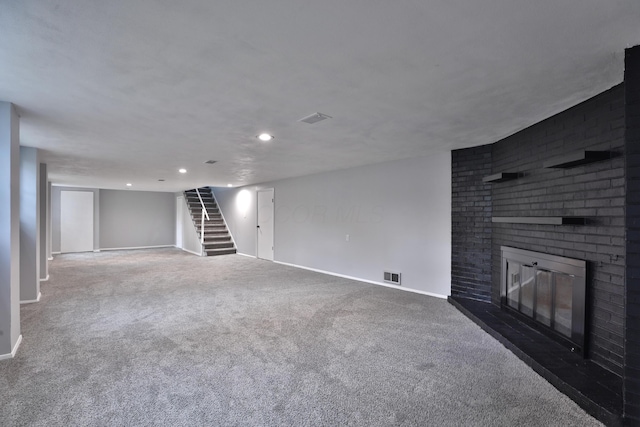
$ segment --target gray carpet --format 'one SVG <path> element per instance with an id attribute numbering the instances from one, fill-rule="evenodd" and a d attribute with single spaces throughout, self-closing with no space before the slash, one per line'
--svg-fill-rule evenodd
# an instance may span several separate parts
<path id="1" fill-rule="evenodd" d="M 444 300 L 333 277 L 236 255 L 202 258 L 171 249 L 60 255 L 50 265 L 50 281 L 42 284 L 43 301 L 21 307 L 23 342 L 15 359 L 0 362 L 0 426 L 133 426 L 154 425 L 177 426 L 473 426 L 592 426 L 601 425 Z"/>

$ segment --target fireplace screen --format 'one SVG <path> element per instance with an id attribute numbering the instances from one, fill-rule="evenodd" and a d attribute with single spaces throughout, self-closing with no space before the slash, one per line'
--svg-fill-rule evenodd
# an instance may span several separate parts
<path id="1" fill-rule="evenodd" d="M 544 331 L 548 331 L 569 341 L 575 351 L 584 351 L 585 299 L 586 269 L 585 261 L 507 247 L 502 247 L 502 285 L 501 294 L 503 307 L 517 312 L 539 325 Z"/>

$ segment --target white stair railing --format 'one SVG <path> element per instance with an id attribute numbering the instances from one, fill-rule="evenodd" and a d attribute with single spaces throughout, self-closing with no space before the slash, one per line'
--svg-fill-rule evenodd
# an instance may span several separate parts
<path id="1" fill-rule="evenodd" d="M 205 216 L 208 221 L 210 219 L 206 208 L 203 201 L 200 193 L 198 189 L 196 187 L 196 192 L 198 196 L 202 208 L 201 223 L 201 230 L 200 228 L 201 236 L 200 235 L 201 239 L 202 251 L 204 255 L 204 250 L 205 230 L 204 226 L 205 222 Z"/>

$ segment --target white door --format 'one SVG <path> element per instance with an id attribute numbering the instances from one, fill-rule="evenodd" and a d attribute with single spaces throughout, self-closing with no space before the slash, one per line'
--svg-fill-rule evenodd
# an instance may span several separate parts
<path id="1" fill-rule="evenodd" d="M 94 247 L 94 193 L 85 191 L 61 191 L 61 253 L 93 251 Z"/>
<path id="2" fill-rule="evenodd" d="M 176 240 L 175 247 L 182 249 L 183 247 L 183 206 L 185 203 L 183 195 L 176 198 L 176 221 L 175 225 L 176 231 Z"/>
<path id="3" fill-rule="evenodd" d="M 257 206 L 258 210 L 257 215 L 257 257 L 263 259 L 270 260 L 274 260 L 274 251 L 273 247 L 274 235 L 274 189 L 258 190 L 257 197 Z"/>

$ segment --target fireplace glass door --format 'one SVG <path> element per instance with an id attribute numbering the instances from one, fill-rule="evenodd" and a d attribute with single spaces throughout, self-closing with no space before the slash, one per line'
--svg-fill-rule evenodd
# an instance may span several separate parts
<path id="1" fill-rule="evenodd" d="M 537 268 L 533 266 L 511 261 L 507 261 L 508 276 L 507 281 L 507 306 L 533 319 L 567 337 L 571 338 L 572 305 L 574 276 Z"/>
<path id="2" fill-rule="evenodd" d="M 584 311 L 586 263 L 583 261 L 511 248 L 502 247 L 503 269 L 502 300 L 504 306 L 519 313 L 551 333 L 556 334 L 579 346 L 579 350 L 584 349 Z"/>

